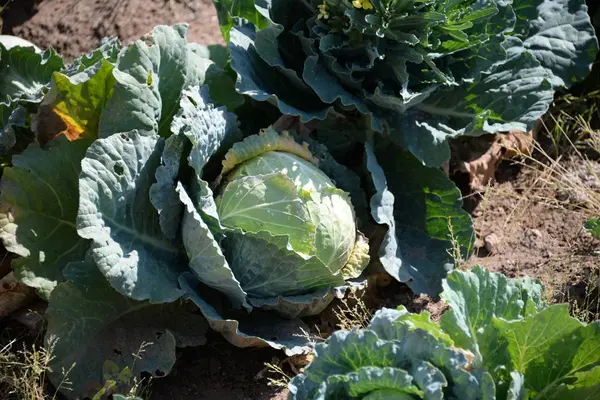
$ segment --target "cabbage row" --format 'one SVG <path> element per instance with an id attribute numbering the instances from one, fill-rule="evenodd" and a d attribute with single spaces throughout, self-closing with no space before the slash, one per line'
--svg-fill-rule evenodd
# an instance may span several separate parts
<path id="1" fill-rule="evenodd" d="M 114 370 L 135 364 L 134 373 L 168 374 L 175 361 L 175 348 L 205 344 L 208 329 L 216 330 L 237 347 L 270 346 L 292 355 L 312 351 L 303 317 L 319 314 L 335 299 L 365 288 L 369 275 L 381 269 L 419 293 L 440 294 L 454 265 L 449 250 L 457 245 L 467 258 L 473 240 L 472 221 L 462 207 L 460 192 L 439 167 L 449 159 L 448 138 L 529 127 L 548 108 L 554 92 L 586 77 L 598 47 L 583 0 L 508 1 L 404 0 L 214 1 L 228 47 L 189 44 L 186 25 L 161 26 L 127 47 L 115 39 L 105 39 L 97 50 L 66 64 L 53 50 L 0 46 L 0 155 L 3 169 L 0 185 L 0 237 L 7 250 L 21 256 L 13 262 L 14 275 L 48 301 L 46 342 L 54 348 L 51 379 L 58 385 L 67 369 L 72 386 L 66 395 L 75 399 L 96 394 Z M 485 371 L 450 378 L 478 382 L 492 392 L 499 372 L 487 365 Z M 450 337 L 440 343 L 475 353 L 474 344 Z M 460 350 L 436 367 L 461 369 Z M 142 342 L 154 343 L 134 364 L 133 357 Z M 435 380 L 440 374 L 427 367 L 421 372 Z M 522 370 L 505 361 L 501 366 L 511 373 Z M 422 382 L 411 395 L 425 395 Z M 309 384 L 306 397 L 317 396 Z M 503 288 L 497 295 L 506 296 L 513 292 Z"/>

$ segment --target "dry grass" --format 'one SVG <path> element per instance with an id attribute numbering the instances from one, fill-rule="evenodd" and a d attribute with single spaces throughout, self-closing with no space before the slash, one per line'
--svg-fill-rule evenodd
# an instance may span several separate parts
<path id="1" fill-rule="evenodd" d="M 572 315 L 581 321 L 589 323 L 600 320 L 600 265 L 587 273 L 585 278 L 580 283 L 580 287 L 584 293 L 576 293 L 572 287 L 568 287 L 564 290 L 556 294 L 552 301 L 559 303 L 568 303 L 570 307 L 570 311 Z"/>
<path id="2" fill-rule="evenodd" d="M 364 302 L 362 298 L 359 297 L 355 298 L 346 298 L 341 300 L 341 305 L 334 310 L 335 315 L 339 321 L 337 325 L 339 329 L 348 330 L 357 329 L 355 328 L 362 329 L 367 328 L 372 318 L 372 314 Z"/>
<path id="3" fill-rule="evenodd" d="M 268 381 L 268 386 L 271 386 L 283 388 L 287 388 L 290 381 L 291 381 L 292 377 L 285 372 L 282 367 L 282 363 L 279 363 L 277 359 L 275 359 L 270 363 L 265 363 L 266 371 L 272 376 L 267 376 L 266 378 Z"/>
<path id="4" fill-rule="evenodd" d="M 600 181 L 600 130 L 593 126 L 600 120 L 600 90 L 578 98 L 568 96 L 558 101 L 553 110 L 538 124 L 537 139 L 547 144 L 543 147 L 538 141 L 534 142 L 534 155 L 520 154 L 520 170 L 530 176 L 521 187 L 509 187 L 507 191 L 500 185 L 489 186 L 483 193 L 473 194 L 482 196 L 478 211 L 483 221 L 487 220 L 488 205 L 497 197 L 510 198 L 511 207 L 502 218 L 496 231 L 501 233 L 499 247 L 509 244 L 509 240 L 526 227 L 534 204 L 543 204 L 546 209 L 564 210 L 564 214 L 583 221 L 600 216 L 600 191 L 597 186 Z M 551 259 L 554 265 L 562 264 L 568 266 L 560 272 L 550 269 L 538 268 L 539 278 L 548 287 L 547 294 L 549 302 L 568 302 L 571 306 L 572 314 L 582 320 L 589 321 L 600 319 L 600 298 L 599 294 L 600 264 L 599 252 L 590 250 L 584 255 L 576 255 L 577 243 L 565 243 L 574 253 L 553 255 Z M 565 287 L 566 280 L 580 274 L 587 274 L 585 281 L 585 293 L 574 298 Z M 598 268 L 589 271 L 581 265 L 584 259 L 593 261 L 595 257 Z M 515 274 L 520 275 L 519 265 L 514 265 Z M 582 225 L 579 235 L 586 234 Z M 573 238 L 574 242 L 578 242 L 578 238 Z"/>
<path id="5" fill-rule="evenodd" d="M 53 358 L 52 353 L 55 343 L 51 343 L 45 348 L 34 344 L 30 346 L 23 344 L 20 350 L 16 349 L 17 345 L 17 340 L 12 340 L 0 350 L 0 398 L 4 399 L 27 400 L 52 400 L 56 399 L 57 394 L 49 395 L 46 390 L 46 377 L 49 370 L 49 365 Z M 63 381 L 59 384 L 58 389 L 63 390 L 68 390 L 70 383 L 67 379 L 70 371 L 65 371 Z"/>
<path id="6" fill-rule="evenodd" d="M 12 339 L 0 349 L 0 400 L 53 400 L 63 398 L 57 393 L 70 390 L 71 383 L 68 378 L 71 372 L 77 367 L 74 363 L 68 370 L 62 372 L 63 378 L 55 390 L 49 391 L 47 376 L 50 371 L 50 365 L 54 357 L 52 353 L 57 341 L 51 342 L 44 346 L 37 344 L 26 345 L 16 339 Z M 103 388 L 96 393 L 92 400 L 99 400 L 112 391 L 118 384 L 121 392 L 125 398 L 150 399 L 150 380 L 140 380 L 131 374 L 135 364 L 135 360 L 141 359 L 148 344 L 142 344 L 134 357 L 134 365 L 115 372 L 115 376 L 107 374 Z M 107 367 L 108 361 L 105 365 L 105 375 Z"/>
<path id="7" fill-rule="evenodd" d="M 579 96 L 565 95 L 555 100 L 550 109 L 543 120 L 542 135 L 550 141 L 551 145 L 546 151 L 555 159 L 562 155 L 570 153 L 574 147 L 582 148 L 590 137 L 590 126 L 596 121 L 600 120 L 600 89 Z M 599 149 L 596 145 L 595 149 Z"/>

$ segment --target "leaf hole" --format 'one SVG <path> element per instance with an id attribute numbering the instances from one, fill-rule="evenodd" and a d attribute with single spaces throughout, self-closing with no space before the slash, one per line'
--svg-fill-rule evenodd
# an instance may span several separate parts
<path id="1" fill-rule="evenodd" d="M 165 376 L 165 373 L 161 371 L 158 369 L 156 370 L 155 370 L 154 374 L 156 375 L 154 376 L 161 377 Z"/>
<path id="2" fill-rule="evenodd" d="M 121 165 L 117 164 L 116 163 L 113 167 L 114 172 L 118 175 L 120 176 L 123 175 L 124 171 L 124 169 Z"/>
<path id="3" fill-rule="evenodd" d="M 195 106 L 193 107 L 198 107 L 198 105 L 196 101 L 190 96 L 187 96 L 188 100 Z"/>

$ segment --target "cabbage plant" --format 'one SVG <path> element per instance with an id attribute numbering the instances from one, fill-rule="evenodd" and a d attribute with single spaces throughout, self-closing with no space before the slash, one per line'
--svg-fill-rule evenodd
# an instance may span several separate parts
<path id="1" fill-rule="evenodd" d="M 298 317 L 319 314 L 334 298 L 365 284 L 363 272 L 369 262 L 369 242 L 358 229 L 365 224 L 366 197 L 356 174 L 336 161 L 322 144 L 289 131 L 276 131 L 266 119 L 260 132 L 233 113 L 256 112 L 234 90 L 234 82 L 223 61 L 223 48 L 209 48 L 186 42 L 186 25 L 160 26 L 132 45 L 124 48 L 116 41 L 106 41 L 99 49 L 65 66 L 50 50 L 40 55 L 29 48 L 0 49 L 30 61 L 9 69 L 15 79 L 2 87 L 8 95 L 3 105 L 10 116 L 1 135 L 6 141 L 3 153 L 7 161 L 0 185 L 0 237 L 8 250 L 22 257 L 13 263 L 14 275 L 48 301 L 46 344 L 53 352 L 51 380 L 58 386 L 67 370 L 71 386 L 63 392 L 72 399 L 92 396 L 114 378 L 114 372 L 130 368 L 135 376 L 145 371 L 157 377 L 167 375 L 175 361 L 175 348 L 204 344 L 207 328 L 215 329 L 237 346 L 271 346 L 292 355 L 309 351 L 308 326 Z M 133 359 L 143 341 L 150 343 L 141 361 Z M 15 119 L 23 111 L 22 125 Z"/>
<path id="2" fill-rule="evenodd" d="M 442 296 L 450 306 L 438 323 L 432 322 L 428 313 L 411 314 L 402 305 L 397 310 L 384 308 L 376 312 L 367 328 L 336 332 L 324 343 L 316 344 L 314 361 L 303 372 L 289 383 L 290 400 L 325 399 L 550 399 L 600 398 L 600 355 L 596 350 L 600 343 L 600 322 L 585 324 L 570 316 L 567 304 L 547 306 L 543 301 L 543 289 L 539 282 L 530 278 L 511 279 L 476 266 L 471 272 L 454 271 L 446 279 Z"/>

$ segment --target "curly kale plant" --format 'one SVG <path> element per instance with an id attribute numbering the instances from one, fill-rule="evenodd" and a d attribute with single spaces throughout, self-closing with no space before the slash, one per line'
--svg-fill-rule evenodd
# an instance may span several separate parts
<path id="1" fill-rule="evenodd" d="M 600 353 L 596 350 L 600 344 L 600 321 L 586 325 L 571 317 L 567 305 L 546 306 L 541 299 L 542 288 L 538 282 L 531 279 L 508 279 L 503 275 L 477 267 L 470 272 L 454 271 L 444 283 L 443 297 L 450 307 L 438 323 L 432 322 L 428 313 L 411 314 L 402 306 L 396 310 L 384 309 L 377 311 L 367 329 L 335 332 L 325 343 L 316 345 L 315 358 L 302 374 L 295 377 L 289 385 L 291 400 L 326 399 L 449 399 L 471 400 L 480 399 L 600 399 Z"/>
<path id="2" fill-rule="evenodd" d="M 232 53 L 232 67 L 238 74 L 237 90 L 258 100 L 272 102 L 285 114 L 301 116 L 303 121 L 324 120 L 332 108 L 369 115 L 373 130 L 387 133 L 396 144 L 409 150 L 426 165 L 439 166 L 449 158 L 447 139 L 458 135 L 521 129 L 526 130 L 547 110 L 555 89 L 569 86 L 587 76 L 598 46 L 584 1 L 550 0 L 422 0 L 304 0 L 242 1 L 215 1 Z M 233 20 L 241 24 L 248 20 L 256 22 L 231 29 Z M 255 3 L 254 18 L 250 9 L 250 3 Z"/>

